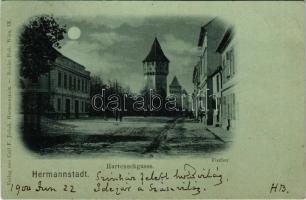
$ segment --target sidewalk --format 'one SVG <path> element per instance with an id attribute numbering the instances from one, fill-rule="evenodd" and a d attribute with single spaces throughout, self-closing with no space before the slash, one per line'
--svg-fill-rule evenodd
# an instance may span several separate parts
<path id="1" fill-rule="evenodd" d="M 209 131 L 221 139 L 225 142 L 231 142 L 232 140 L 232 138 L 233 134 L 231 130 L 229 131 L 225 130 L 224 128 L 212 126 L 207 126 L 207 130 Z"/>

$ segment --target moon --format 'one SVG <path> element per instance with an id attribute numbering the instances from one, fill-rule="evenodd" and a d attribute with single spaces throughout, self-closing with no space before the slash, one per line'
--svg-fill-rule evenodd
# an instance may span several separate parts
<path id="1" fill-rule="evenodd" d="M 81 31 L 78 27 L 74 26 L 72 28 L 71 26 L 68 30 L 68 34 L 67 32 L 69 38 L 72 40 L 76 40 L 76 39 L 80 38 L 81 34 Z"/>

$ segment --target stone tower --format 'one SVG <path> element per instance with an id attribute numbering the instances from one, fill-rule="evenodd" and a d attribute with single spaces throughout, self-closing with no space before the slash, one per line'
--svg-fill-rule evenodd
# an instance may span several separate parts
<path id="1" fill-rule="evenodd" d="M 156 37 L 149 53 L 143 61 L 144 81 L 144 88 L 147 89 L 152 89 L 154 90 L 163 97 L 167 97 L 167 76 L 169 72 L 169 61 L 167 57 L 165 56 L 157 39 Z"/>
<path id="2" fill-rule="evenodd" d="M 178 104 L 181 108 L 181 99 L 183 92 L 182 94 L 183 90 L 182 87 L 179 82 L 176 76 L 175 75 L 170 85 L 169 86 L 169 91 L 171 96 L 176 98 L 177 106 Z"/>
<path id="3" fill-rule="evenodd" d="M 181 95 L 182 93 L 182 88 L 179 82 L 178 81 L 177 77 L 175 75 L 170 85 L 169 86 L 170 94 L 173 95 Z"/>

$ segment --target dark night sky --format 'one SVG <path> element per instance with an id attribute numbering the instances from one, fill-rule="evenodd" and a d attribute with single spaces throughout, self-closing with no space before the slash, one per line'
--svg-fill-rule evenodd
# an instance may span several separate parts
<path id="1" fill-rule="evenodd" d="M 132 91 L 138 92 L 143 87 L 143 78 L 142 61 L 148 53 L 155 37 L 157 37 L 165 54 L 169 58 L 170 62 L 168 81 L 168 87 L 175 74 L 183 87 L 190 93 L 192 92 L 192 79 L 193 67 L 198 60 L 199 53 L 197 49 L 197 43 L 201 26 L 214 17 L 204 17 L 200 18 L 192 17 L 149 17 L 145 18 L 127 17 L 123 18 L 115 17 L 98 16 L 98 17 L 77 17 L 70 18 L 64 17 L 58 18 L 59 22 L 67 25 L 67 28 L 74 26 L 78 27 L 81 31 L 81 37 L 75 40 L 71 40 L 67 35 L 63 42 L 63 46 L 60 50 L 64 55 L 78 62 L 83 65 L 94 75 L 100 76 L 104 81 L 117 79 L 122 85 L 130 87 Z"/>

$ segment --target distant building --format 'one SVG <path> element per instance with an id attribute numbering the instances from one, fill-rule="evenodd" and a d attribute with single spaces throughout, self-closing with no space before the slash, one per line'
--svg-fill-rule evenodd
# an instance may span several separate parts
<path id="1" fill-rule="evenodd" d="M 200 54 L 200 59 L 199 63 L 195 66 L 194 71 L 194 75 L 193 79 L 195 89 L 194 90 L 194 95 L 193 93 L 195 113 L 197 117 L 199 112 L 205 112 L 206 125 L 213 125 L 214 121 L 213 122 L 214 115 L 213 84 L 212 75 L 215 71 L 221 64 L 221 55 L 216 52 L 219 43 L 226 30 L 226 26 L 222 21 L 217 18 L 215 18 L 209 22 L 201 27 L 200 34 L 198 42 L 198 46 Z"/>
<path id="2" fill-rule="evenodd" d="M 183 89 L 176 76 L 175 75 L 169 87 L 170 96 L 176 99 L 176 101 L 177 105 L 180 110 L 185 111 L 189 110 L 189 97 L 187 91 L 184 89 Z"/>
<path id="3" fill-rule="evenodd" d="M 182 88 L 179 82 L 178 81 L 176 76 L 175 75 L 170 85 L 169 86 L 169 90 L 171 97 L 175 98 L 176 100 L 177 105 L 179 108 L 180 110 L 182 107 Z"/>
<path id="4" fill-rule="evenodd" d="M 235 128 L 236 124 L 237 112 L 237 108 L 236 91 L 237 75 L 237 71 L 235 62 L 236 58 L 235 47 L 235 43 L 233 39 L 233 29 L 229 28 L 224 35 L 219 45 L 218 44 L 217 52 L 221 55 L 222 59 L 222 109 L 221 107 L 222 113 L 222 125 L 228 129 Z"/>
<path id="5" fill-rule="evenodd" d="M 165 55 L 162 50 L 158 40 L 155 38 L 150 51 L 149 53 L 143 61 L 144 81 L 144 88 L 147 89 L 152 89 L 154 90 L 163 97 L 167 97 L 167 76 L 169 72 L 169 60 Z"/>
<path id="6" fill-rule="evenodd" d="M 52 70 L 49 72 L 40 76 L 38 83 L 33 83 L 28 80 L 24 80 L 23 84 L 24 86 L 23 91 L 23 95 L 28 98 L 24 101 L 30 101 L 31 97 L 31 94 L 40 94 L 41 100 L 39 107 L 43 107 L 44 111 L 45 109 L 44 114 L 57 118 L 66 118 L 75 117 L 77 118 L 88 114 L 88 109 L 90 101 L 90 72 L 85 70 L 85 67 L 66 57 L 59 53 L 54 63 Z"/>

